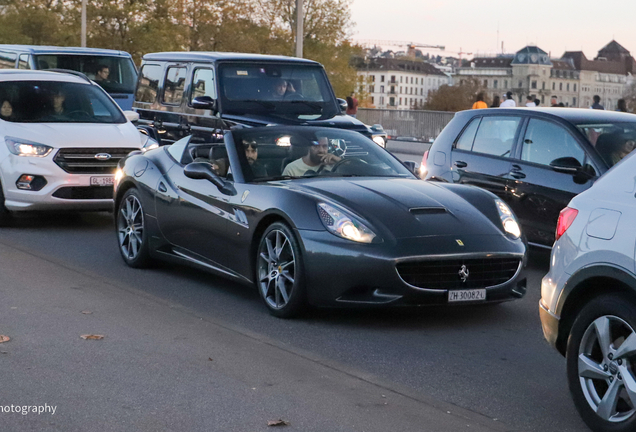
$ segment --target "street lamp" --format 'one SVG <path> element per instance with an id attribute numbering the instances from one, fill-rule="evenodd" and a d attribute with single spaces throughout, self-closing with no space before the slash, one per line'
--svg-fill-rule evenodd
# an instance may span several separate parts
<path id="1" fill-rule="evenodd" d="M 86 16 L 87 0 L 82 0 L 81 19 L 81 47 L 86 47 Z"/>
<path id="2" fill-rule="evenodd" d="M 296 57 L 303 58 L 303 36 L 304 32 L 303 27 L 303 0 L 296 0 Z"/>

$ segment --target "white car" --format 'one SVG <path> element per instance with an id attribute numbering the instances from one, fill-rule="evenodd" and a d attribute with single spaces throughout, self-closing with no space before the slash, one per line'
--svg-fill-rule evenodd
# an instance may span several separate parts
<path id="1" fill-rule="evenodd" d="M 597 181 L 592 188 L 575 197 L 561 213 L 557 226 L 556 241 L 553 246 L 549 273 L 542 279 L 540 313 L 545 338 L 566 358 L 569 386 L 576 408 L 591 430 L 620 432 L 636 430 L 636 172 L 636 152 L 632 152 Z M 632 137 L 625 141 L 633 147 L 636 142 Z"/>
<path id="2" fill-rule="evenodd" d="M 40 71 L 14 70 L 0 70 L 0 223 L 7 221 L 12 212 L 50 209 L 103 210 L 112 208 L 114 175 L 118 161 L 131 151 L 156 146 L 155 142 L 139 132 L 131 122 L 138 115 L 133 112 L 123 112 L 99 85 L 78 74 Z"/>

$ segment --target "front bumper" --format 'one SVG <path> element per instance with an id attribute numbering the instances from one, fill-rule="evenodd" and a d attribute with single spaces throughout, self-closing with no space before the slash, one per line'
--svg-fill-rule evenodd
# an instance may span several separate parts
<path id="1" fill-rule="evenodd" d="M 517 257 L 521 262 L 515 275 L 505 283 L 486 288 L 486 300 L 448 303 L 448 289 L 430 289 L 416 287 L 405 282 L 398 273 L 396 266 L 402 259 L 429 259 L 431 254 L 424 251 L 433 251 L 442 260 L 446 255 L 442 249 L 432 247 L 439 239 L 419 239 L 416 243 L 411 239 L 405 240 L 393 245 L 358 244 L 341 239 L 325 231 L 310 231 L 300 230 L 299 234 L 305 250 L 304 265 L 308 298 L 311 304 L 324 306 L 383 305 L 445 305 L 474 304 L 507 301 L 523 297 L 526 291 L 525 264 L 525 247 L 524 243 L 496 240 L 509 247 L 477 252 L 466 251 L 467 255 L 486 258 L 494 253 Z"/>
<path id="2" fill-rule="evenodd" d="M 51 155 L 44 158 L 34 158 L 9 155 L 0 163 L 0 170 L 2 177 L 2 185 L 5 198 L 5 207 L 11 211 L 52 210 L 110 210 L 112 206 L 112 186 L 91 186 L 91 177 L 112 177 L 112 175 L 98 174 L 70 174 L 61 169 L 52 159 Z M 17 189 L 16 182 L 22 174 L 45 177 L 46 185 L 39 191 Z M 89 197 L 97 197 L 93 199 L 86 199 Z"/>

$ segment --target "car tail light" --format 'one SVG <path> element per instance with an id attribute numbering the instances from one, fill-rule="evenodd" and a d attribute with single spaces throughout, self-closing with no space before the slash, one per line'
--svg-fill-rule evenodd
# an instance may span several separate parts
<path id="1" fill-rule="evenodd" d="M 429 153 L 428 149 L 423 155 L 421 163 L 419 168 L 420 178 L 424 178 L 426 175 L 428 170 L 427 169 L 427 161 Z"/>
<path id="2" fill-rule="evenodd" d="M 566 231 L 572 224 L 578 214 L 578 210 L 572 208 L 566 207 L 560 212 L 557 224 L 556 235 L 555 240 L 558 240 Z"/>

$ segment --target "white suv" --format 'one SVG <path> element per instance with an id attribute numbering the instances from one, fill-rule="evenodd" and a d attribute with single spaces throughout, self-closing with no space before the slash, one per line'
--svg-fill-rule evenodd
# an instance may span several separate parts
<path id="1" fill-rule="evenodd" d="M 12 211 L 52 209 L 101 210 L 112 208 L 113 178 L 119 160 L 133 150 L 155 145 L 146 135 L 142 135 L 131 122 L 137 114 L 133 112 L 124 113 L 99 86 L 85 77 L 67 73 L 17 70 L 0 70 L 0 223 L 7 221 Z"/>
<path id="2" fill-rule="evenodd" d="M 588 426 L 595 431 L 636 431 L 636 274 L 635 261 L 636 237 L 636 152 L 632 152 L 597 181 L 591 189 L 575 197 L 561 213 L 551 257 L 550 272 L 542 279 L 540 313 L 545 338 L 566 357 L 569 387 L 577 409 Z M 636 141 L 631 138 L 626 140 L 633 148 Z"/>

